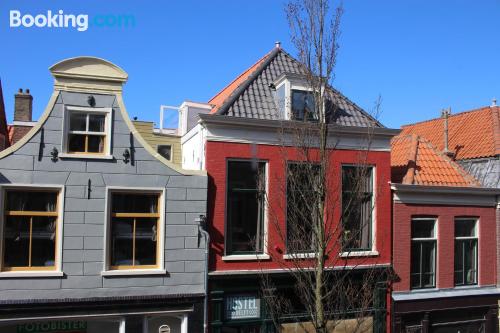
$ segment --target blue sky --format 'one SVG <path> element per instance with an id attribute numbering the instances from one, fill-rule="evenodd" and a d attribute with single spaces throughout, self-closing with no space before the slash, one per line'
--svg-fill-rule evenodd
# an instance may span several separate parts
<path id="1" fill-rule="evenodd" d="M 65 58 L 81 55 L 90 55 L 105 58 L 122 67 L 130 76 L 123 93 L 129 114 L 145 120 L 158 121 L 160 104 L 178 105 L 184 100 L 206 102 L 229 82 L 272 48 L 276 40 L 281 41 L 285 49 L 294 55 L 295 50 L 291 44 L 282 0 L 225 0 L 185 1 L 119 0 L 55 1 L 1 0 L 0 5 L 0 71 L 8 117 L 12 120 L 13 94 L 20 88 L 29 88 L 34 96 L 34 118 L 39 118 L 52 92 L 52 79 L 47 68 Z M 438 116 L 442 108 L 451 107 L 454 113 L 491 104 L 492 97 L 500 98 L 500 26 L 497 21 L 500 14 L 500 0 L 466 1 L 462 0 L 432 1 L 412 0 L 374 1 L 344 0 L 345 13 L 343 19 L 335 86 L 364 109 L 371 110 L 378 96 L 382 96 L 381 121 L 389 128 Z M 9 10 L 16 10 L 33 15 L 62 9 L 66 13 L 95 15 L 133 15 L 135 27 L 91 27 L 82 33 L 72 29 L 36 28 L 9 28 Z"/>

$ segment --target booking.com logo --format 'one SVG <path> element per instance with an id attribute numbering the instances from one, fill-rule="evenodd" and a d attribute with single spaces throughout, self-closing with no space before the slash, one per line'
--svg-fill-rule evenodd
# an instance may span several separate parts
<path id="1" fill-rule="evenodd" d="M 46 13 L 33 15 L 31 14 L 24 14 L 17 10 L 11 10 L 9 19 L 10 27 L 13 28 L 30 28 L 34 27 L 39 28 L 73 28 L 80 32 L 87 31 L 91 27 L 99 27 L 126 28 L 135 27 L 135 16 L 131 15 L 99 14 L 90 17 L 86 14 L 65 14 L 63 10 L 58 10 L 56 13 L 49 10 Z"/>

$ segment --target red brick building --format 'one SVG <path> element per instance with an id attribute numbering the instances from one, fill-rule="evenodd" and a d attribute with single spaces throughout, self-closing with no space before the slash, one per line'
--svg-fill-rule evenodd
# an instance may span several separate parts
<path id="1" fill-rule="evenodd" d="M 414 134 L 402 134 L 393 139 L 391 160 L 393 183 L 393 266 L 397 279 L 393 286 L 392 299 L 392 319 L 394 332 L 498 332 L 498 301 L 500 290 L 496 287 L 497 257 L 497 233 L 496 210 L 498 190 L 484 187 L 458 164 L 427 140 Z"/>
<path id="2" fill-rule="evenodd" d="M 294 255 L 306 261 L 315 259 L 314 250 L 291 254 L 277 229 L 287 229 L 287 195 L 282 192 L 287 183 L 287 171 L 290 165 L 305 162 L 294 145 L 282 143 L 288 140 L 281 130 L 285 127 L 305 120 L 304 112 L 308 91 L 301 65 L 278 46 L 239 76 L 208 103 L 212 106 L 211 114 L 200 114 L 200 122 L 183 137 L 183 167 L 206 169 L 209 179 L 208 226 L 211 237 L 209 284 L 210 288 L 211 331 L 225 333 L 272 332 L 272 322 L 260 293 L 260 281 L 263 274 L 273 278 L 278 289 L 292 294 L 294 281 L 283 267 Z M 391 241 L 390 140 L 399 131 L 386 128 L 333 88 L 330 99 L 340 109 L 335 118 L 329 121 L 332 128 L 329 140 L 337 142 L 329 155 L 328 196 L 338 199 L 346 190 L 341 176 L 360 163 L 360 155 L 364 156 L 363 162 L 369 170 L 367 177 L 369 204 L 372 209 L 369 226 L 364 227 L 356 246 L 346 251 L 339 250 L 328 259 L 329 270 L 353 268 L 360 278 L 369 269 L 379 270 L 380 282 L 385 282 L 383 275 L 391 266 Z M 386 285 L 378 285 L 373 291 L 376 304 L 372 304 L 371 314 L 375 333 L 385 331 L 386 319 Z M 327 209 L 340 212 L 340 200 L 331 200 Z M 304 313 L 297 310 L 295 321 Z M 367 142 L 371 132 L 370 149 Z M 314 157 L 307 162 L 315 163 Z M 339 212 L 334 218 L 340 220 Z M 262 201 L 264 195 L 268 200 Z"/>

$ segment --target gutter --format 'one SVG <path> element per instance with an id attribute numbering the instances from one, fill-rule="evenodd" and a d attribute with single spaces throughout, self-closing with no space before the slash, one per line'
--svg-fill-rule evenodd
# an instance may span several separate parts
<path id="1" fill-rule="evenodd" d="M 252 127 L 256 127 L 272 129 L 287 129 L 292 130 L 301 127 L 314 129 L 317 128 L 317 124 L 313 123 L 301 122 L 289 120 L 277 120 L 265 119 L 249 118 L 209 114 L 199 114 L 200 119 L 199 123 L 228 126 L 229 125 L 238 126 L 247 128 Z M 393 129 L 377 127 L 344 126 L 335 124 L 329 124 L 329 130 L 332 134 L 339 134 L 374 135 L 391 138 L 399 134 L 401 130 L 397 129 Z"/>
<path id="2" fill-rule="evenodd" d="M 439 186 L 419 185 L 409 184 L 391 183 L 391 190 L 401 192 L 422 193 L 445 194 L 465 194 L 483 196 L 491 196 L 500 195 L 500 188 L 470 187 L 446 186 Z"/>
<path id="3" fill-rule="evenodd" d="M 206 333 L 208 332 L 208 281 L 209 259 L 210 237 L 209 233 L 205 230 L 206 228 L 206 216 L 200 215 L 196 220 L 199 225 L 199 232 L 204 236 L 205 240 L 205 259 L 204 294 L 205 292 L 204 299 L 204 315 L 203 332 Z"/>

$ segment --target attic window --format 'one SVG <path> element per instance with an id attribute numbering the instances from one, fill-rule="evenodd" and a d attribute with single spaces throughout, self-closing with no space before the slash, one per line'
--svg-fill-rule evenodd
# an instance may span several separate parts
<path id="1" fill-rule="evenodd" d="M 305 77 L 295 74 L 285 73 L 272 83 L 272 87 L 275 91 L 275 100 L 276 106 L 280 119 L 291 120 L 313 122 L 318 122 L 319 116 L 316 107 L 314 92 L 312 90 Z"/>
<path id="2" fill-rule="evenodd" d="M 293 120 L 307 121 L 317 121 L 318 117 L 317 113 L 315 109 L 315 101 L 313 92 L 309 91 L 299 90 L 291 90 L 291 101 L 292 99 L 291 108 L 291 114 Z"/>

